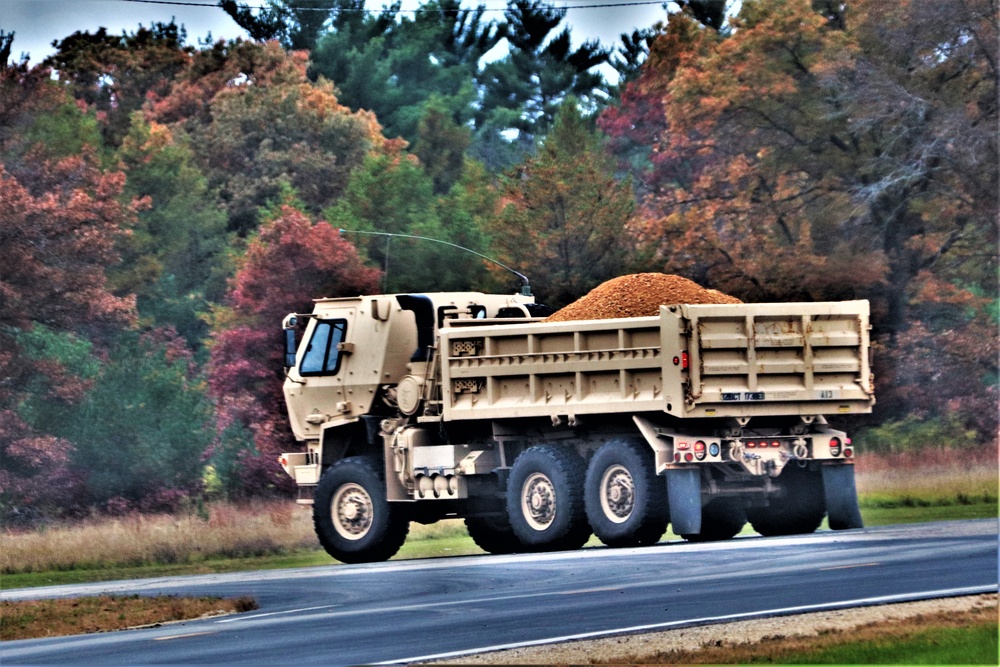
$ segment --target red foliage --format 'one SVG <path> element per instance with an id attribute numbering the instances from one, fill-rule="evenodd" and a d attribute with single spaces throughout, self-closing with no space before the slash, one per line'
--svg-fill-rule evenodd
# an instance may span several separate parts
<path id="1" fill-rule="evenodd" d="M 239 474 L 245 492 L 252 494 L 271 489 L 290 489 L 291 481 L 276 463 L 277 454 L 295 447 L 287 421 L 282 390 L 283 353 L 280 322 L 288 312 L 310 312 L 312 298 L 354 295 L 376 291 L 380 278 L 380 271 L 363 265 L 354 247 L 326 222 L 313 223 L 298 210 L 285 205 L 276 219 L 263 225 L 258 236 L 252 240 L 233 280 L 228 298 L 231 310 L 219 314 L 212 337 L 209 370 L 209 388 L 217 403 L 218 421 L 220 432 L 236 422 L 248 427 L 253 434 L 255 450 L 241 453 Z"/>
<path id="2" fill-rule="evenodd" d="M 0 453 L 3 463 L 0 475 L 0 502 L 5 508 L 62 506 L 78 489 L 67 468 L 70 444 L 63 440 L 35 433 L 14 412 L 30 387 L 37 392 L 42 385 L 56 399 L 68 401 L 78 399 L 87 386 L 64 372 L 57 362 L 34 360 L 20 351 L 16 335 L 38 323 L 58 331 L 71 331 L 93 335 L 134 321 L 134 299 L 112 295 L 106 287 L 105 267 L 116 260 L 115 239 L 133 220 L 134 208 L 119 201 L 124 178 L 121 173 L 101 173 L 88 157 L 75 157 L 56 162 L 31 162 L 30 157 L 16 176 L 0 165 L 0 245 L 4 250 L 4 261 L 0 263 L 0 373 Z M 45 384 L 32 381 L 41 376 L 50 379 Z"/>

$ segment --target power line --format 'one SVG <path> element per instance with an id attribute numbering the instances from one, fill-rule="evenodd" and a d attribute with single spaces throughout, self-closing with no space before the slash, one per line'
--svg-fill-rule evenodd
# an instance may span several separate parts
<path id="1" fill-rule="evenodd" d="M 631 0 L 627 2 L 604 2 L 592 4 L 585 4 L 554 6 L 554 8 L 567 10 L 630 7 L 631 6 L 640 6 L 663 5 L 665 0 Z M 188 2 L 181 0 L 116 0 L 122 2 L 144 4 L 213 8 L 221 7 L 217 2 Z M 287 6 L 286 8 L 301 11 L 378 13 L 382 13 L 386 8 L 377 9 L 359 8 L 324 8 Z M 417 8 L 415 9 L 398 9 L 398 13 L 415 13 L 439 11 L 441 9 L 431 9 Z M 507 7 L 495 8 L 484 7 L 485 12 L 505 12 Z M 270 9 L 271 5 L 245 5 L 249 9 Z M 462 9 L 478 9 L 476 7 Z"/>

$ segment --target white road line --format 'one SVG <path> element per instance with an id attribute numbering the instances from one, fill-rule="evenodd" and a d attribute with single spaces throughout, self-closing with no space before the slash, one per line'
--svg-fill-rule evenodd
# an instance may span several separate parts
<path id="1" fill-rule="evenodd" d="M 291 614 L 317 610 L 322 609 L 332 609 L 341 605 L 322 605 L 319 606 L 265 613 L 247 616 L 234 617 L 216 621 L 216 623 L 227 623 L 237 621 L 248 621 L 266 617 Z"/>
<path id="2" fill-rule="evenodd" d="M 814 612 L 845 608 L 870 606 L 926 599 L 942 598 L 993 592 L 998 590 L 996 585 L 985 587 L 970 587 L 885 596 L 752 612 L 661 623 L 606 630 L 535 640 L 482 647 L 471 649 L 420 656 L 382 662 L 372 664 L 379 665 L 396 665 L 447 659 L 481 653 L 597 638 L 605 636 L 662 630 L 678 627 L 705 625 L 756 618 Z"/>

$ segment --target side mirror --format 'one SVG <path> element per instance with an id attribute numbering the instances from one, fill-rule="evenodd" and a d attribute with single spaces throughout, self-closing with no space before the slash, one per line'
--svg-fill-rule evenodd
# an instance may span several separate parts
<path id="1" fill-rule="evenodd" d="M 285 360 L 284 364 L 286 371 L 294 366 L 296 353 L 295 344 L 295 333 L 293 329 L 285 329 L 284 332 L 285 337 L 284 346 L 284 350 Z"/>

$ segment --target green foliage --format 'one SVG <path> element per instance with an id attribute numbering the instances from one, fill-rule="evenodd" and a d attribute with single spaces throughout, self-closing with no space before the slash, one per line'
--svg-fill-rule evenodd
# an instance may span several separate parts
<path id="1" fill-rule="evenodd" d="M 541 0 L 509 0 L 506 13 L 506 35 L 511 51 L 505 58 L 487 64 L 479 78 L 483 91 L 482 99 L 478 105 L 475 119 L 477 131 L 475 156 L 494 169 L 510 166 L 510 162 L 500 162 L 510 153 L 503 150 L 501 135 L 516 133 L 521 157 L 529 153 L 535 140 L 543 137 L 552 126 L 557 111 L 569 97 L 575 97 L 578 104 L 588 113 L 594 112 L 603 102 L 606 96 L 603 77 L 595 68 L 610 61 L 610 51 L 595 41 L 587 41 L 575 49 L 571 49 L 571 33 L 568 27 L 556 34 L 551 34 L 564 19 L 566 10 L 555 8 Z"/>
<path id="2" fill-rule="evenodd" d="M 121 241 L 122 262 L 112 268 L 112 280 L 117 291 L 135 294 L 140 314 L 158 326 L 173 326 L 195 349 L 208 332 L 202 318 L 208 309 L 205 295 L 210 281 L 220 268 L 227 239 L 225 214 L 218 208 L 215 193 L 209 190 L 207 180 L 195 163 L 195 157 L 183 136 L 178 137 L 165 126 L 148 122 L 137 112 L 131 120 L 130 130 L 117 154 L 127 171 L 125 193 L 127 197 L 146 200 L 150 205 L 138 214 L 138 223 L 130 235 Z"/>
<path id="3" fill-rule="evenodd" d="M 880 453 L 891 453 L 944 448 L 974 448 L 977 444 L 977 433 L 963 426 L 960 420 L 954 417 L 923 419 L 913 416 L 907 416 L 901 420 L 887 422 L 863 431 L 859 437 L 865 450 Z"/>
<path id="4" fill-rule="evenodd" d="M 71 458 L 72 467 L 84 475 L 86 487 L 93 502 L 103 503 L 116 497 L 138 504 L 164 490 L 189 491 L 197 487 L 202 473 L 201 456 L 211 441 L 211 405 L 206 396 L 204 386 L 193 377 L 187 356 L 176 340 L 165 337 L 128 332 L 123 334 L 93 380 L 93 385 L 78 404 L 69 407 L 49 402 L 36 405 L 29 417 L 34 424 L 74 443 L 76 448 Z"/>
<path id="5" fill-rule="evenodd" d="M 427 0 L 413 16 L 399 15 L 399 5 L 386 6 L 379 15 L 360 12 L 365 3 L 355 0 L 340 0 L 330 30 L 320 38 L 311 56 L 310 77 L 324 77 L 336 83 L 340 100 L 353 109 L 368 109 L 376 114 L 388 137 L 400 136 L 410 142 L 417 141 L 425 104 L 434 97 L 455 123 L 463 124 L 471 118 L 476 93 L 473 81 L 478 71 L 480 58 L 499 41 L 501 34 L 495 22 L 483 20 L 484 9 L 462 9 L 458 0 Z"/>
<path id="6" fill-rule="evenodd" d="M 47 156 L 52 159 L 57 159 L 77 155 L 88 149 L 95 149 L 101 147 L 100 129 L 94 113 L 84 113 L 71 100 L 67 100 L 52 112 L 36 116 L 32 124 L 24 135 L 24 141 L 30 146 L 42 145 Z"/>
<path id="7" fill-rule="evenodd" d="M 354 231 L 414 235 L 456 244 L 483 254 L 486 242 L 480 227 L 491 202 L 482 172 L 471 168 L 468 176 L 454 186 L 449 194 L 439 197 L 434 195 L 434 181 L 415 159 L 405 155 L 372 155 L 367 158 L 362 168 L 353 174 L 343 199 L 325 213 L 336 227 Z M 482 260 L 469 253 L 433 241 L 379 236 L 348 236 L 366 250 L 368 259 L 383 269 L 383 290 L 387 292 L 467 290 L 482 285 L 487 278 Z"/>
<path id="8" fill-rule="evenodd" d="M 509 172 L 503 183 L 503 197 L 507 203 L 490 224 L 489 231 L 493 239 L 492 248 L 503 262 L 528 275 L 541 301 L 557 309 L 578 298 L 604 281 L 628 272 L 634 244 L 628 228 L 633 219 L 635 204 L 630 184 L 616 181 L 613 176 L 614 167 L 602 148 L 601 138 L 580 115 L 575 100 L 570 99 L 562 106 L 553 129 L 535 157 Z"/>

